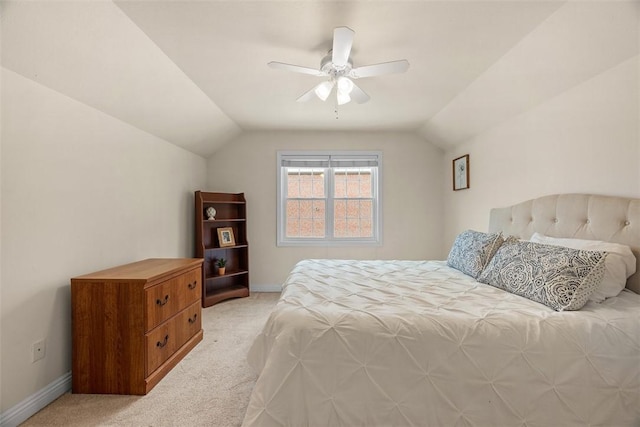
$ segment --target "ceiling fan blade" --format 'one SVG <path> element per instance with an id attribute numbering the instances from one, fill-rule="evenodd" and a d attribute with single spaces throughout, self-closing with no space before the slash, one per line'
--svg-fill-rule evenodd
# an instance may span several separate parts
<path id="1" fill-rule="evenodd" d="M 338 27 L 334 29 L 332 56 L 332 61 L 336 66 L 341 67 L 347 65 L 350 54 L 352 48 L 353 40 L 355 32 L 347 27 Z"/>
<path id="2" fill-rule="evenodd" d="M 311 100 L 315 95 L 315 87 L 310 90 L 306 92 L 298 98 L 297 97 L 296 102 L 307 102 Z"/>
<path id="3" fill-rule="evenodd" d="M 327 74 L 320 70 L 300 66 L 277 62 L 272 61 L 268 63 L 268 66 L 275 69 L 280 69 L 299 73 L 312 75 L 317 76 L 326 76 Z"/>
<path id="4" fill-rule="evenodd" d="M 370 98 L 368 94 L 367 94 L 360 88 L 354 83 L 353 88 L 350 94 L 351 99 L 357 103 L 360 104 L 366 103 Z"/>
<path id="5" fill-rule="evenodd" d="M 397 60 L 399 61 L 394 61 L 355 68 L 350 71 L 349 76 L 355 79 L 394 73 L 401 73 L 407 71 L 409 67 L 409 62 L 406 60 Z"/>

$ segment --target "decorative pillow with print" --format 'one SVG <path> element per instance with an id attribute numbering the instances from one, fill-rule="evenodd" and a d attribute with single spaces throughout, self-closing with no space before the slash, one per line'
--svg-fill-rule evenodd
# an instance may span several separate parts
<path id="1" fill-rule="evenodd" d="M 636 272 L 636 259 L 632 251 L 629 246 L 616 243 L 593 240 L 578 239 L 572 238 L 555 238 L 535 232 L 530 239 L 531 242 L 559 246 L 563 246 L 576 249 L 595 251 L 601 251 L 606 253 L 605 270 L 604 277 L 598 288 L 593 292 L 589 298 L 590 301 L 601 302 L 607 298 L 617 296 L 625 287 L 628 278 Z"/>
<path id="2" fill-rule="evenodd" d="M 481 272 L 485 268 L 500 246 L 504 241 L 500 233 L 489 234 L 472 230 L 466 230 L 458 235 L 448 256 L 447 263 L 450 267 L 454 268 L 472 277 L 477 279 Z"/>
<path id="3" fill-rule="evenodd" d="M 597 289 L 604 275 L 606 253 L 599 251 L 589 251 L 523 241 L 508 239 L 499 249 L 487 267 L 477 280 L 545 305 L 557 311 L 579 310 L 585 305 L 590 295 Z"/>

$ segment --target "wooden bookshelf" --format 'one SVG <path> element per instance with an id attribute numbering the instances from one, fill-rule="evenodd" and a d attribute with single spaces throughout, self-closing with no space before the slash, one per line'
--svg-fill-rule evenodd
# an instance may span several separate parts
<path id="1" fill-rule="evenodd" d="M 196 257 L 203 258 L 202 279 L 202 306 L 207 307 L 224 300 L 232 298 L 249 296 L 249 269 L 247 231 L 246 222 L 246 204 L 244 193 L 220 193 L 195 191 L 195 200 Z M 218 228 L 230 228 L 233 232 L 235 245 L 223 247 L 219 239 Z M 219 275 L 216 262 L 221 258 L 227 259 L 225 275 Z M 208 219 L 207 210 L 210 206 L 216 210 L 215 219 Z"/>

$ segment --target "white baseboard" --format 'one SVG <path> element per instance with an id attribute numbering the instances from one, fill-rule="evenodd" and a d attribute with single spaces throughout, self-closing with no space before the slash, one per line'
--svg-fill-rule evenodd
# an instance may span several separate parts
<path id="1" fill-rule="evenodd" d="M 22 423 L 52 402 L 65 393 L 71 390 L 72 386 L 71 372 L 69 371 L 43 388 L 6 411 L 0 415 L 0 427 L 15 427 Z"/>
<path id="2" fill-rule="evenodd" d="M 282 290 L 282 286 L 278 284 L 279 285 L 267 284 L 254 284 L 250 285 L 250 291 L 253 292 L 281 292 Z"/>

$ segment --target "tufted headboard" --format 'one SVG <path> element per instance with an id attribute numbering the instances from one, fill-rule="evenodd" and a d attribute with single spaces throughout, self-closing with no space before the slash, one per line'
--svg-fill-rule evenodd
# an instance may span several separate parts
<path id="1" fill-rule="evenodd" d="M 490 215 L 489 232 L 502 231 L 504 235 L 511 235 L 528 240 L 535 231 L 553 237 L 574 238 L 606 241 L 628 245 L 636 257 L 636 273 L 627 280 L 627 288 L 640 294 L 640 200 L 620 197 L 580 194 L 564 194 L 547 196 L 523 202 L 510 207 L 492 209 Z"/>

